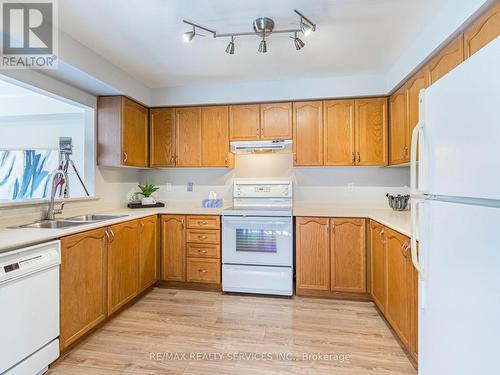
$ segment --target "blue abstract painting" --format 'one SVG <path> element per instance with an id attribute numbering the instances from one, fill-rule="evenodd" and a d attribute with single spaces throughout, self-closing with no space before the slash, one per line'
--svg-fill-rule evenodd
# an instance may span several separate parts
<path id="1" fill-rule="evenodd" d="M 48 197 L 50 193 L 50 185 L 49 187 L 51 172 L 58 168 L 59 160 L 59 151 L 56 149 L 27 149 L 23 150 L 0 150 L 0 200 L 10 200 L 43 199 Z"/>

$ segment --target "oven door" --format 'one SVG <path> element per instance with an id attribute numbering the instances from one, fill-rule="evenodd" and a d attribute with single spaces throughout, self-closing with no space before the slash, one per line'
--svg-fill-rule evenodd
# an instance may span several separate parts
<path id="1" fill-rule="evenodd" d="M 222 260 L 224 264 L 256 265 L 279 266 L 284 266 L 291 267 L 293 264 L 293 224 L 292 217 L 281 217 L 223 216 L 222 221 Z"/>

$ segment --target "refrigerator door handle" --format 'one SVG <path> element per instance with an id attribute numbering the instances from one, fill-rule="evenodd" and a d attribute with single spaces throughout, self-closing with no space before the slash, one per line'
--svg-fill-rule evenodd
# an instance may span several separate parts
<path id="1" fill-rule="evenodd" d="M 424 120 L 424 104 L 425 90 L 421 90 L 419 97 L 419 121 L 413 130 L 410 148 L 410 194 L 415 195 L 424 194 L 419 190 L 418 181 L 418 174 L 417 157 L 418 143 L 419 139 L 423 137 Z"/>
<path id="2" fill-rule="evenodd" d="M 413 265 L 417 271 L 422 282 L 424 279 L 424 272 L 422 267 L 419 262 L 417 250 L 417 237 L 416 230 L 418 223 L 418 209 L 420 205 L 424 203 L 425 200 L 421 199 L 412 198 L 411 215 L 411 258 Z"/>

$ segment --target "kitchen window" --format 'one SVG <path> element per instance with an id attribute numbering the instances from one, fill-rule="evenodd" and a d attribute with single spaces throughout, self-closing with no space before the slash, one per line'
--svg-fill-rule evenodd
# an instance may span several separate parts
<path id="1" fill-rule="evenodd" d="M 94 144 L 95 130 L 94 109 L 48 93 L 7 78 L 0 77 L 0 204 L 12 202 L 45 200 L 50 198 L 51 180 L 53 172 L 57 169 L 62 158 L 59 145 L 61 137 L 70 138 L 73 144 L 71 159 L 91 196 L 94 194 L 94 175 L 95 155 Z M 70 198 L 80 198 L 87 195 L 70 163 L 68 173 Z"/>

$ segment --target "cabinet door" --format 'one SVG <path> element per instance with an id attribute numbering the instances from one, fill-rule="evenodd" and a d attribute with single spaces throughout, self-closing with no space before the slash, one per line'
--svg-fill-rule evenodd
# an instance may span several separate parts
<path id="1" fill-rule="evenodd" d="M 354 110 L 354 100 L 332 100 L 323 102 L 324 122 L 324 137 L 323 141 L 324 153 L 324 165 L 333 165 L 338 166 L 355 164 L 355 147 Z"/>
<path id="2" fill-rule="evenodd" d="M 352 219 L 336 218 L 332 218 L 331 223 L 330 258 L 331 258 L 331 291 L 365 293 L 366 291 L 366 244 L 365 237 L 366 229 L 365 224 L 366 220 L 356 218 Z"/>
<path id="3" fill-rule="evenodd" d="M 366 166 L 377 165 L 387 165 L 387 98 L 374 98 L 372 99 L 359 99 L 355 100 L 355 123 L 356 165 Z"/>
<path id="4" fill-rule="evenodd" d="M 381 311 L 385 313 L 387 290 L 386 249 L 385 227 L 372 220 L 370 222 L 370 248 L 371 254 L 370 258 L 371 262 L 371 295 L 374 301 Z"/>
<path id="5" fill-rule="evenodd" d="M 107 253 L 106 231 L 102 228 L 62 238 L 61 243 L 60 290 L 60 342 L 61 350 L 66 348 L 105 319 L 107 315 L 106 295 Z"/>
<path id="6" fill-rule="evenodd" d="M 289 102 L 285 103 L 260 104 L 261 116 L 261 122 L 260 139 L 269 139 L 273 140 L 278 139 L 292 139 L 292 103 Z"/>
<path id="7" fill-rule="evenodd" d="M 429 85 L 432 85 L 449 72 L 454 68 L 464 61 L 463 34 L 462 34 L 452 42 L 444 49 L 438 53 L 438 55 L 431 60 L 428 65 L 429 79 Z"/>
<path id="8" fill-rule="evenodd" d="M 150 167 L 170 167 L 175 165 L 175 110 L 172 108 L 159 108 L 150 110 Z"/>
<path id="9" fill-rule="evenodd" d="M 410 313 L 410 331 L 409 350 L 414 360 L 418 362 L 418 277 L 418 273 L 414 267 L 411 260 L 411 254 L 409 254 L 408 257 L 409 266 L 408 264 L 409 271 L 408 275 L 409 277 Z"/>
<path id="10" fill-rule="evenodd" d="M 139 242 L 138 221 L 134 220 L 109 227 L 110 241 L 108 248 L 108 311 L 110 314 L 116 311 L 136 296 L 138 292 L 139 282 Z"/>
<path id="11" fill-rule="evenodd" d="M 229 107 L 230 140 L 256 140 L 260 139 L 260 104 L 254 104 L 252 105 L 234 105 Z"/>
<path id="12" fill-rule="evenodd" d="M 161 220 L 162 239 L 161 252 L 162 276 L 162 280 L 171 281 L 186 281 L 186 260 L 185 237 L 185 217 L 180 215 L 162 215 Z"/>
<path id="13" fill-rule="evenodd" d="M 293 138 L 294 160 L 294 165 L 299 166 L 308 166 L 323 165 L 323 114 L 321 101 L 310 101 L 308 102 L 297 102 L 293 103 Z"/>
<path id="14" fill-rule="evenodd" d="M 139 291 L 143 291 L 155 283 L 157 279 L 158 257 L 158 251 L 157 220 L 157 216 L 155 215 L 139 220 Z"/>
<path id="15" fill-rule="evenodd" d="M 390 119 L 389 124 L 389 164 L 392 165 L 404 163 L 409 161 L 409 135 L 407 113 L 407 100 L 406 89 L 403 87 L 392 95 L 389 100 L 389 115 Z"/>
<path id="16" fill-rule="evenodd" d="M 413 130 L 418 123 L 419 119 L 419 94 L 421 90 L 429 86 L 428 81 L 428 72 L 426 67 L 415 74 L 405 85 L 407 92 L 408 133 L 407 138 L 411 140 Z"/>
<path id="17" fill-rule="evenodd" d="M 229 131 L 228 110 L 228 106 L 211 106 L 209 107 L 202 107 L 201 111 L 202 119 L 202 154 L 201 158 L 203 167 L 228 167 L 229 141 Z"/>
<path id="18" fill-rule="evenodd" d="M 330 288 L 330 251 L 329 244 L 330 222 L 329 218 L 298 217 L 296 220 L 296 246 L 297 288 L 328 291 Z"/>
<path id="19" fill-rule="evenodd" d="M 201 107 L 187 107 L 185 108 L 177 108 L 175 111 L 176 135 L 176 147 L 177 151 L 176 160 L 176 165 L 180 167 L 197 167 L 201 166 L 201 142 L 202 135 L 201 126 Z"/>
<path id="20" fill-rule="evenodd" d="M 408 251 L 404 248 L 408 242 L 408 238 L 386 227 L 387 265 L 387 286 L 388 284 L 387 302 L 385 312 L 385 316 L 405 346 L 409 348 L 410 322 L 408 273 L 409 272 Z"/>
<path id="21" fill-rule="evenodd" d="M 148 109 L 137 103 L 123 96 L 122 101 L 122 139 L 123 165 L 141 167 L 149 167 L 149 138 L 148 115 Z"/>
<path id="22" fill-rule="evenodd" d="M 468 28 L 464 34 L 464 40 L 465 58 L 468 58 L 478 51 L 491 41 L 500 35 L 500 3 L 498 2 L 494 6 Z"/>

